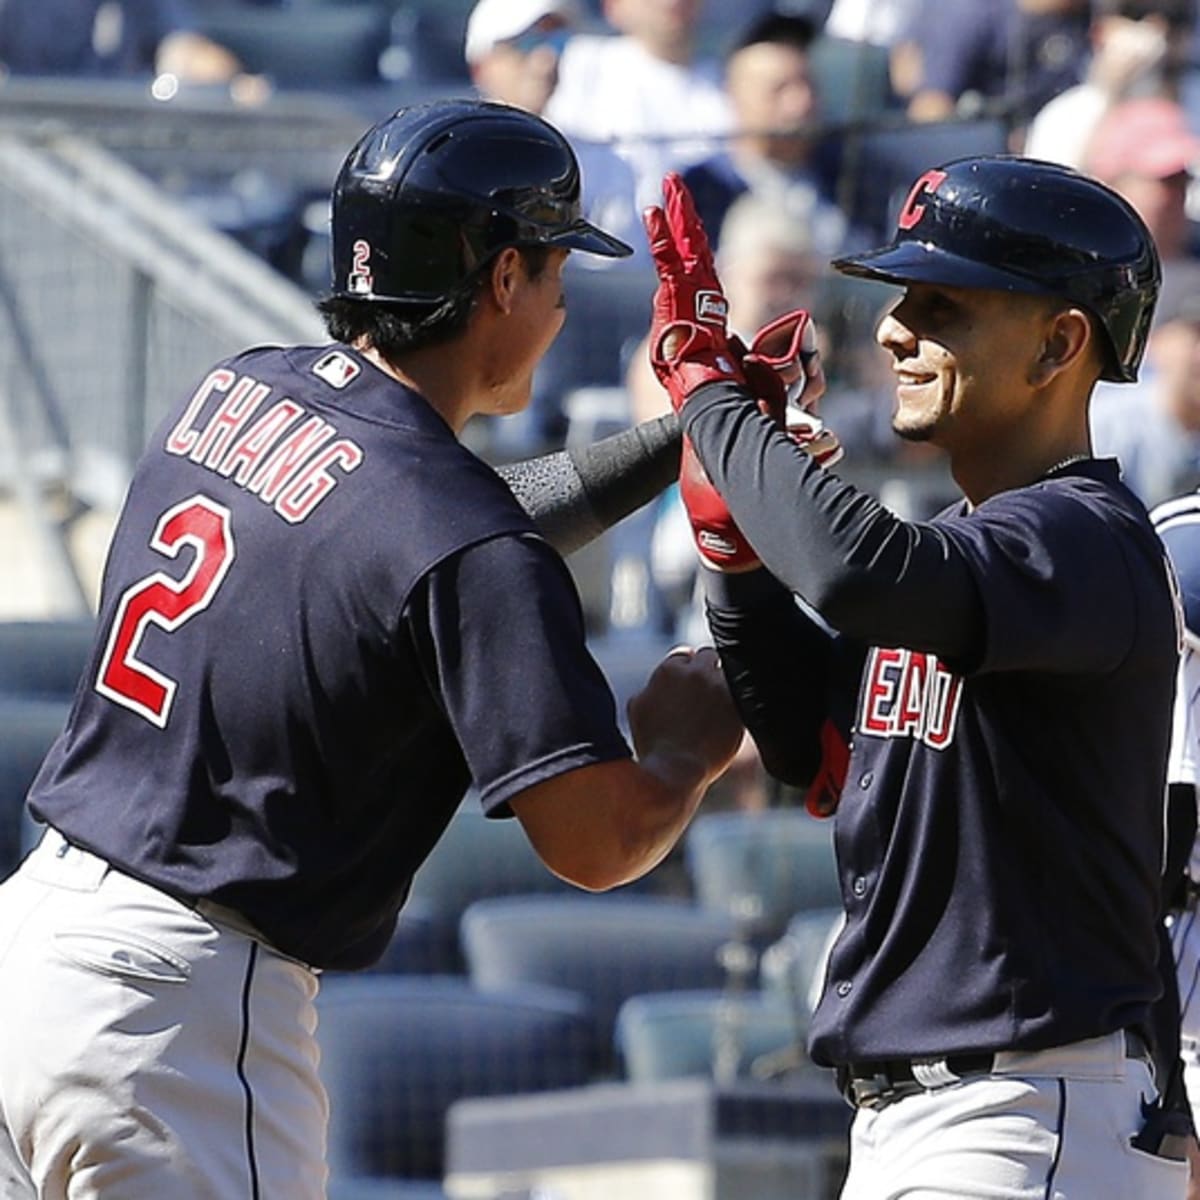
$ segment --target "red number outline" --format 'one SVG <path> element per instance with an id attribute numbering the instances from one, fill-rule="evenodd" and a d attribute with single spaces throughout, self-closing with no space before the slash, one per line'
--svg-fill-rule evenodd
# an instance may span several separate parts
<path id="1" fill-rule="evenodd" d="M 141 660 L 137 653 L 148 625 L 154 624 L 170 633 L 210 605 L 235 558 L 230 509 L 199 493 L 170 508 L 161 516 L 149 543 L 152 549 L 175 559 L 183 547 L 191 546 L 195 551 L 193 562 L 180 580 L 159 570 L 130 585 L 121 596 L 97 675 L 95 690 L 163 729 L 167 724 L 178 683 Z"/>

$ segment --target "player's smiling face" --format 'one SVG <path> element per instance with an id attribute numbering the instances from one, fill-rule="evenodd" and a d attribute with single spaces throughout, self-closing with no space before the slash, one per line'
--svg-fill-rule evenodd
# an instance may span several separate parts
<path id="1" fill-rule="evenodd" d="M 987 444 L 989 435 L 1011 426 L 1031 397 L 1028 368 L 1038 349 L 1043 324 L 1036 318 L 1045 302 L 1013 293 L 913 283 L 879 325 L 876 340 L 892 355 L 896 384 L 896 404 L 892 422 L 895 433 L 909 441 L 930 441 L 951 450 Z"/>

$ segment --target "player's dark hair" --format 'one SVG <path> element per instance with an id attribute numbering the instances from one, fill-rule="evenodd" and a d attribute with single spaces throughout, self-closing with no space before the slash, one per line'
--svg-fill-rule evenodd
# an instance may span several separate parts
<path id="1" fill-rule="evenodd" d="M 465 330 L 481 286 L 494 259 L 478 270 L 464 286 L 437 304 L 419 306 L 334 296 L 323 298 L 317 305 L 331 338 L 349 346 L 365 340 L 390 362 L 403 354 L 451 341 Z M 529 280 L 536 280 L 542 275 L 549 261 L 551 247 L 540 245 L 517 246 Z"/>

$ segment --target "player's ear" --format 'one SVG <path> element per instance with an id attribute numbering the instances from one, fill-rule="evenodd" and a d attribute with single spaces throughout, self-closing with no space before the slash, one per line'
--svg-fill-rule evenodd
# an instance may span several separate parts
<path id="1" fill-rule="evenodd" d="M 1036 386 L 1044 386 L 1065 370 L 1074 366 L 1091 353 L 1095 334 L 1091 319 L 1082 309 L 1069 307 L 1049 313 L 1045 324 L 1039 350 L 1031 366 L 1030 382 Z"/>
<path id="2" fill-rule="evenodd" d="M 487 291 L 497 309 L 506 316 L 512 311 L 518 287 L 522 276 L 520 251 L 514 247 L 508 247 L 501 251 L 492 262 L 489 277 Z"/>

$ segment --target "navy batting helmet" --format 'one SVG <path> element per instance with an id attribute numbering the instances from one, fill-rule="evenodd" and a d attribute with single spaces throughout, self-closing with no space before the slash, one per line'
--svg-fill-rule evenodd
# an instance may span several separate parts
<path id="1" fill-rule="evenodd" d="M 958 159 L 924 173 L 914 184 L 901 208 L 892 242 L 883 248 L 835 260 L 834 267 L 846 274 L 900 284 L 916 282 L 1023 292 L 1059 297 L 1092 313 L 1107 341 L 1102 378 L 1125 383 L 1136 379 L 1161 282 L 1161 268 L 1151 234 L 1130 204 L 1106 186 L 1067 167 L 1017 156 L 987 156 Z"/>
<path id="2" fill-rule="evenodd" d="M 427 305 L 442 302 L 460 290 L 473 273 L 502 248 L 521 245 L 561 246 L 612 257 L 629 255 L 632 248 L 582 219 L 580 171 L 576 157 L 563 135 L 539 117 L 511 106 L 476 100 L 445 100 L 403 108 L 370 129 L 348 154 L 340 169 L 332 199 L 332 244 L 333 295 L 357 299 Z"/>

